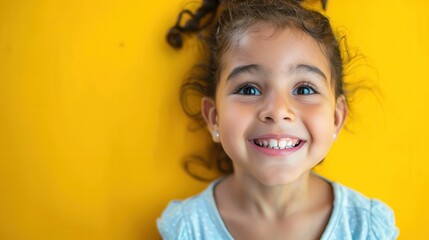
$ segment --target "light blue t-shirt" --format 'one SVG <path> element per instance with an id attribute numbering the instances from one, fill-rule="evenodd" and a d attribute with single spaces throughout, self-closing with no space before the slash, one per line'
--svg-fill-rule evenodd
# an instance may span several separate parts
<path id="1" fill-rule="evenodd" d="M 327 226 L 321 238 L 323 240 L 335 240 L 380 239 L 385 240 L 396 239 L 399 233 L 395 224 L 395 220 L 393 212 L 389 207 L 382 202 L 376 199 L 370 199 L 366 197 L 354 190 L 335 182 L 322 178 L 331 184 L 333 188 L 334 196 L 333 211 L 331 215 Z M 167 240 L 176 239 L 184 240 L 193 239 L 233 239 L 225 225 L 216 206 L 214 195 L 214 188 L 221 179 L 218 179 L 213 182 L 201 193 L 182 201 L 171 201 L 157 222 L 158 229 L 163 238 Z"/>

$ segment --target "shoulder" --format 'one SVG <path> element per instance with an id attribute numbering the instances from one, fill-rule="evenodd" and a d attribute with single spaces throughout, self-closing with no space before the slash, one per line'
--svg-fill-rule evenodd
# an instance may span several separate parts
<path id="1" fill-rule="evenodd" d="M 377 199 L 368 198 L 359 192 L 338 183 L 333 183 L 335 195 L 334 206 L 334 213 L 338 215 L 338 225 L 348 225 L 340 227 L 343 229 L 350 229 L 349 235 L 354 239 L 396 239 L 399 232 L 395 224 L 395 220 L 393 210 L 388 205 Z"/>
<path id="2" fill-rule="evenodd" d="M 189 239 L 192 234 L 191 227 L 192 229 L 192 221 L 195 221 L 195 219 L 199 219 L 198 215 L 201 213 L 202 209 L 206 208 L 204 200 L 204 191 L 202 193 L 184 200 L 177 200 L 171 201 L 163 212 L 160 218 L 157 219 L 157 223 L 158 229 L 164 240 L 165 239 Z"/>
<path id="3" fill-rule="evenodd" d="M 216 208 L 213 197 L 213 187 L 216 181 L 208 186 L 204 191 L 197 195 L 188 198 L 184 200 L 179 200 L 171 201 L 163 212 L 160 218 L 157 219 L 157 227 L 163 239 L 200 239 L 205 237 L 209 234 L 215 234 L 218 227 L 217 219 L 214 215 Z"/>
<path id="4" fill-rule="evenodd" d="M 188 238 L 189 231 L 186 225 L 186 220 L 184 219 L 185 215 L 183 213 L 181 203 L 178 201 L 173 201 L 168 204 L 167 208 L 163 212 L 161 217 L 157 219 L 157 226 L 160 233 L 163 239 L 185 239 Z M 177 236 L 181 236 L 180 238 Z"/>

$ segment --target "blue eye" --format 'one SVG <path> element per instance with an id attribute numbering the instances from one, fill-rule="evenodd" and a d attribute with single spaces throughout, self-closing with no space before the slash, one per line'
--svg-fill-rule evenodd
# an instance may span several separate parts
<path id="1" fill-rule="evenodd" d="M 311 87 L 309 86 L 300 86 L 296 88 L 295 88 L 292 93 L 295 95 L 310 95 L 318 93 Z"/>
<path id="2" fill-rule="evenodd" d="M 253 95 L 257 96 L 261 95 L 261 93 L 259 89 L 254 86 L 250 85 L 245 85 L 244 87 L 240 87 L 236 92 L 237 94 L 246 95 Z"/>

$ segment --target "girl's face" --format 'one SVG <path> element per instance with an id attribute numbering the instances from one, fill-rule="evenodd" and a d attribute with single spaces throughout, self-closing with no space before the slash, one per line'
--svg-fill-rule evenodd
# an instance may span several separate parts
<path id="1" fill-rule="evenodd" d="M 328 61 L 322 51 L 321 47 L 314 39 L 298 30 L 288 28 L 277 30 L 266 24 L 260 24 L 253 27 L 244 35 L 232 44 L 222 59 L 222 69 L 215 102 L 205 98 L 202 103 L 203 113 L 212 133 L 219 131 L 220 137 L 213 135 L 214 141 L 220 141 L 225 151 L 233 161 L 235 174 L 256 179 L 263 184 L 271 186 L 292 183 L 302 175 L 308 172 L 326 156 L 347 115 L 346 105 L 343 97 L 336 99 Z"/>

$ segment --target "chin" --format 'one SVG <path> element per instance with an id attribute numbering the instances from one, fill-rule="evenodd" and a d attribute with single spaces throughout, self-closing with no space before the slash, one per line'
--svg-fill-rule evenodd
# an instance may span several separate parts
<path id="1" fill-rule="evenodd" d="M 271 174 L 264 176 L 262 176 L 258 178 L 259 182 L 264 185 L 268 187 L 272 187 L 279 186 L 289 185 L 297 182 L 299 178 L 304 174 L 300 173 L 294 173 L 290 172 L 286 173 L 282 172 L 283 173 L 277 173 Z"/>

